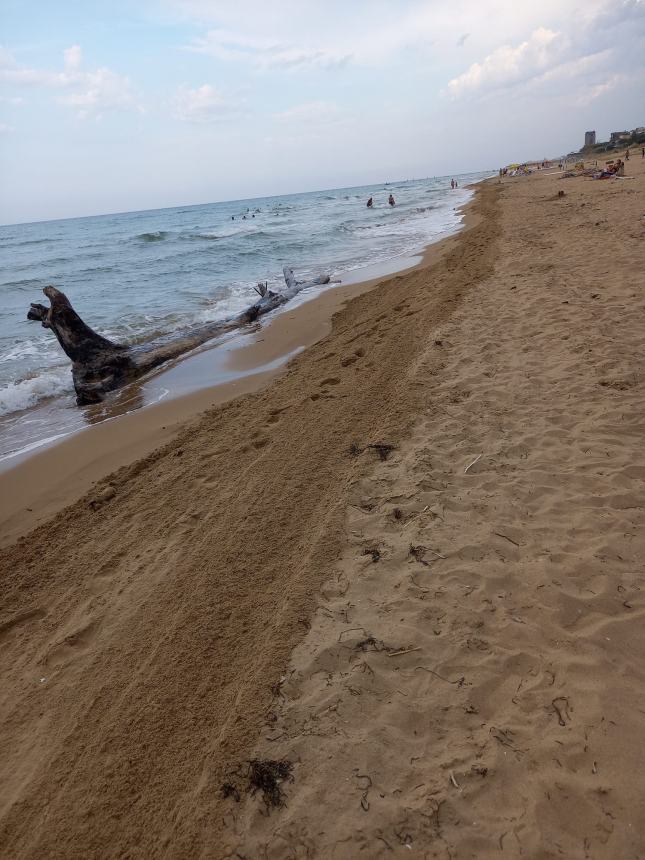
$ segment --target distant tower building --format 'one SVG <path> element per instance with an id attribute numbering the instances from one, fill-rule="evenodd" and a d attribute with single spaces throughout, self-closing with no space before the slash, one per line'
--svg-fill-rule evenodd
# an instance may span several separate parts
<path id="1" fill-rule="evenodd" d="M 585 147 L 589 147 L 596 144 L 596 131 L 586 131 L 585 134 Z"/>

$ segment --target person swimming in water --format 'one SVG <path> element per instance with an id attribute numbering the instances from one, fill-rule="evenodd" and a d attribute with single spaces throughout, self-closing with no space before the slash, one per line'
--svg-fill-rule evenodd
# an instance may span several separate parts
<path id="1" fill-rule="evenodd" d="M 372 208 L 373 206 L 373 198 L 370 196 L 367 202 L 367 208 Z"/>
<path id="2" fill-rule="evenodd" d="M 396 205 L 395 200 L 392 194 L 390 193 L 388 200 L 389 205 L 392 207 Z"/>

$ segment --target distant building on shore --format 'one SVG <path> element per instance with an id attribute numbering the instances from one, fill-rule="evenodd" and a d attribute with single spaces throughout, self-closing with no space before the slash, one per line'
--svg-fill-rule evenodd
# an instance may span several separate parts
<path id="1" fill-rule="evenodd" d="M 609 152 L 632 146 L 643 146 L 645 143 L 645 126 L 640 126 L 630 130 L 617 131 L 611 132 L 609 140 L 598 142 L 596 132 L 592 131 L 585 132 L 584 145 L 577 155 L 585 155 L 589 156 L 590 152 Z"/>

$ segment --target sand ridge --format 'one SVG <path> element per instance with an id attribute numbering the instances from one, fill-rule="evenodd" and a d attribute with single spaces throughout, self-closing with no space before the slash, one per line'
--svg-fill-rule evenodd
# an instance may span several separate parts
<path id="1" fill-rule="evenodd" d="M 498 188 L 484 187 L 473 206 L 481 219 L 472 229 L 444 244 L 445 253 L 436 264 L 388 279 L 376 290 L 357 298 L 335 317 L 332 334 L 292 362 L 287 372 L 267 389 L 214 409 L 160 450 L 109 477 L 99 487 L 3 552 L 0 571 L 4 587 L 0 618 L 0 761 L 0 845 L 4 855 L 24 857 L 219 856 L 230 803 L 220 795 L 221 784 L 249 757 L 291 651 L 307 631 L 318 592 L 341 554 L 346 503 L 353 479 L 370 471 L 377 454 L 354 457 L 350 447 L 388 440 L 400 444 L 426 402 L 426 386 L 409 386 L 409 375 L 426 348 L 428 334 L 492 271 L 499 232 Z"/>
<path id="2" fill-rule="evenodd" d="M 645 237 L 642 206 L 645 172 L 637 163 L 637 179 L 623 184 L 536 177 L 504 185 L 502 204 L 503 249 L 493 270 L 448 320 L 435 328 L 407 383 L 428 388 L 428 405 L 410 437 L 368 476 L 354 477 L 345 511 L 345 548 L 321 594 L 311 631 L 294 652 L 255 756 L 294 761 L 294 783 L 284 785 L 286 805 L 268 815 L 258 798 L 231 805 L 230 856 L 274 858 L 422 857 L 427 858 L 639 858 L 645 856 L 645 757 L 641 742 L 645 730 L 644 525 L 643 503 L 645 406 L 643 352 Z"/>

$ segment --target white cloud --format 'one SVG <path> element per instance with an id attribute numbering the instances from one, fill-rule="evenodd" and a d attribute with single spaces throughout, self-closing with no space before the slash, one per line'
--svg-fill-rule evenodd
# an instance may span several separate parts
<path id="1" fill-rule="evenodd" d="M 65 91 L 63 95 L 57 97 L 58 103 L 74 108 L 79 116 L 100 115 L 103 110 L 130 109 L 139 107 L 128 78 L 104 67 L 86 71 L 82 69 L 83 58 L 80 46 L 74 45 L 63 52 L 63 71 L 31 68 L 18 65 L 12 55 L 6 51 L 0 52 L 0 81 L 18 86 L 24 86 Z"/>
<path id="2" fill-rule="evenodd" d="M 553 64 L 558 62 L 566 47 L 566 41 L 562 34 L 546 28 L 540 27 L 531 34 L 529 39 L 514 47 L 505 45 L 498 48 L 490 54 L 480 63 L 475 63 L 464 73 L 448 83 L 448 94 L 454 98 L 524 82 L 548 69 Z"/>
<path id="3" fill-rule="evenodd" d="M 275 42 L 262 38 L 220 29 L 212 29 L 207 32 L 205 36 L 194 39 L 186 48 L 191 51 L 206 54 L 224 60 L 250 62 L 257 68 L 289 70 L 307 68 L 336 68 L 344 65 L 352 58 L 350 54 L 326 49 L 301 47 L 287 43 Z"/>
<path id="4" fill-rule="evenodd" d="M 236 116 L 240 116 L 243 112 L 243 103 L 241 99 L 236 100 L 226 95 L 219 89 L 209 84 L 203 84 L 202 86 L 192 89 L 184 86 L 178 88 L 172 100 L 173 115 L 178 119 L 190 122 L 213 122 Z"/>
<path id="5" fill-rule="evenodd" d="M 616 89 L 628 81 L 628 76 L 623 74 L 614 74 L 603 82 L 595 84 L 579 95 L 578 100 L 580 104 L 585 105 L 589 104 L 599 98 Z"/>
<path id="6" fill-rule="evenodd" d="M 74 45 L 63 52 L 65 69 L 69 72 L 74 72 L 78 70 L 82 62 L 82 51 L 79 45 Z"/>
<path id="7" fill-rule="evenodd" d="M 541 26 L 531 32 L 530 36 L 517 44 L 506 44 L 495 49 L 448 83 L 446 93 L 456 100 L 465 96 L 485 96 L 489 93 L 522 85 L 533 87 L 550 83 L 569 81 L 569 90 L 573 96 L 581 87 L 587 93 L 582 102 L 588 103 L 588 93 L 595 92 L 601 94 L 615 88 L 614 76 L 621 73 L 635 73 L 644 66 L 645 50 L 645 0 L 615 0 L 589 6 L 583 12 L 565 16 L 557 29 Z"/>
<path id="8" fill-rule="evenodd" d="M 60 103 L 73 107 L 83 116 L 91 114 L 100 114 L 103 110 L 130 109 L 136 106 L 136 101 L 128 80 L 107 68 L 100 68 L 92 72 L 83 73 L 74 91 L 59 98 Z"/>
<path id="9" fill-rule="evenodd" d="M 0 123 L 0 134 L 7 134 L 12 132 L 15 130 L 14 127 L 4 123 Z"/>
<path id="10" fill-rule="evenodd" d="M 542 74 L 535 77 L 535 82 L 539 84 L 551 84 L 557 82 L 561 84 L 567 80 L 587 77 L 603 69 L 611 59 L 610 51 L 601 51 L 597 53 L 579 57 L 554 65 Z"/>
<path id="11" fill-rule="evenodd" d="M 451 0 L 450 4 L 435 0 L 343 0 L 285 0 L 237 0 L 233 3 L 224 3 L 219 0 L 166 0 L 183 19 L 188 19 L 208 31 L 190 43 L 189 48 L 225 60 L 237 60 L 262 68 L 315 68 L 334 68 L 351 63 L 367 67 L 382 66 L 397 56 L 417 64 L 436 63 L 439 59 L 453 62 L 456 43 L 469 57 L 475 50 L 486 56 L 496 44 L 516 44 L 540 26 L 560 31 L 559 22 L 572 14 L 579 0 L 543 0 L 539 3 L 522 3 L 517 0 Z M 576 13 L 576 25 L 585 16 L 592 13 L 609 0 L 586 0 L 583 13 Z"/>

